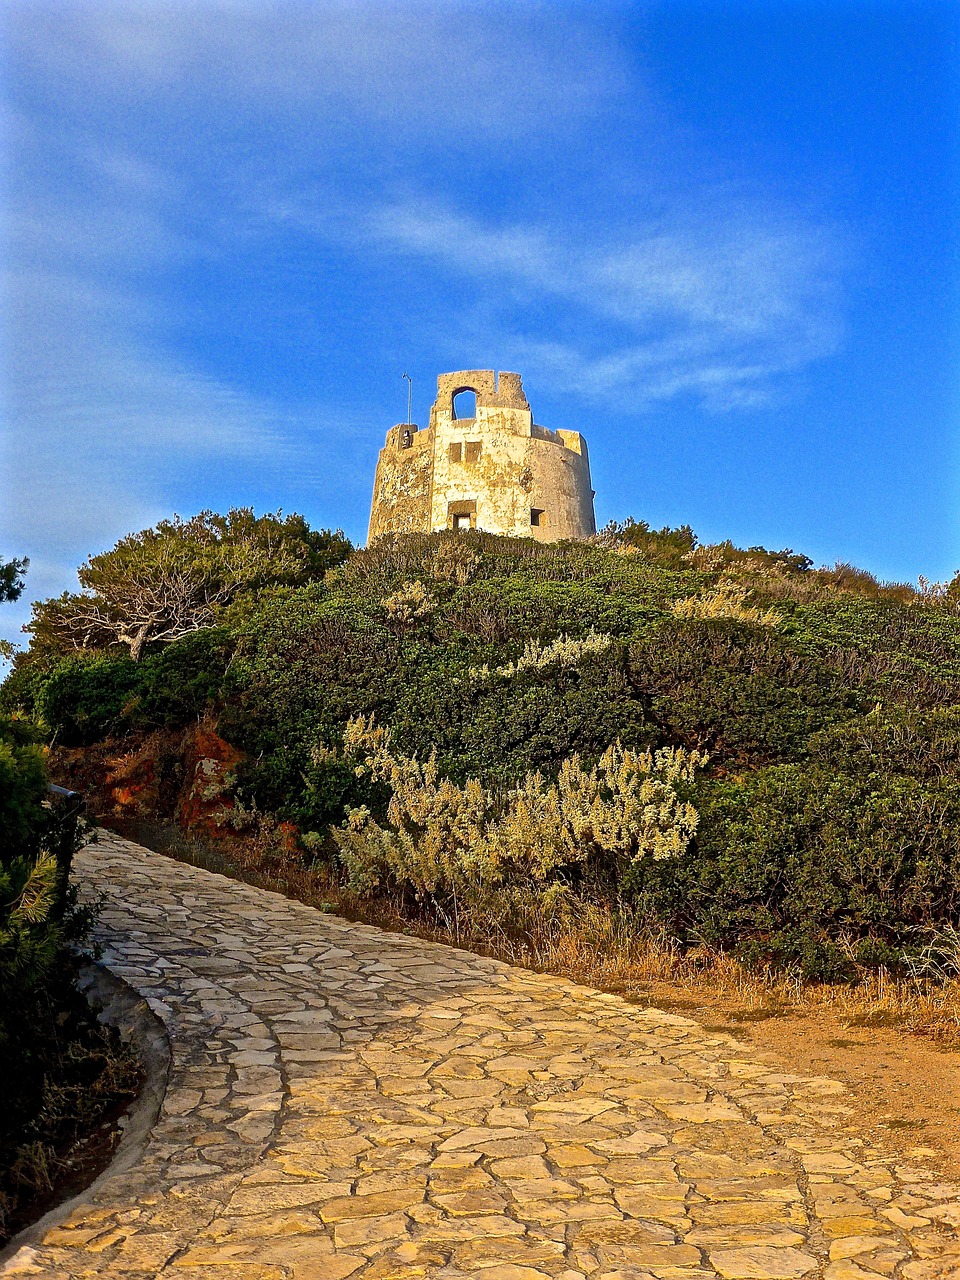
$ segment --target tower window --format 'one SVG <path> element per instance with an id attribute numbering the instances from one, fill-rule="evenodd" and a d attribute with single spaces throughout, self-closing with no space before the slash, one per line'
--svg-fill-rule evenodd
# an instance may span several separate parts
<path id="1" fill-rule="evenodd" d="M 462 499 L 448 503 L 448 526 L 454 530 L 466 530 L 476 527 L 476 513 L 477 505 L 475 499 Z"/>
<path id="2" fill-rule="evenodd" d="M 465 461 L 469 464 L 477 462 L 479 457 L 481 445 L 479 441 L 467 441 L 465 447 Z"/>
<path id="3" fill-rule="evenodd" d="M 459 463 L 461 460 L 462 450 L 462 446 L 461 442 L 454 442 L 449 445 L 449 461 Z"/>
<path id="4" fill-rule="evenodd" d="M 452 403 L 453 418 L 457 420 L 472 419 L 476 417 L 476 392 L 471 389 L 462 389 L 454 395 Z"/>
<path id="5" fill-rule="evenodd" d="M 543 527 L 546 523 L 546 513 L 544 509 L 531 508 L 530 515 L 530 523 L 532 527 Z"/>

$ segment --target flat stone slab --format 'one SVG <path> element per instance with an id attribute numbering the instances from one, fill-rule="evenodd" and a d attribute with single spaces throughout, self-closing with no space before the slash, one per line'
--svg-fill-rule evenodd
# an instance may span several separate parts
<path id="1" fill-rule="evenodd" d="M 710 1034 L 690 1020 L 457 950 L 353 924 L 281 897 L 181 863 L 104 832 L 76 858 L 76 873 L 88 897 L 105 896 L 97 931 L 105 965 L 144 997 L 165 1026 L 173 1054 L 169 1083 L 156 1126 L 138 1164 L 102 1179 L 88 1201 L 7 1258 L 3 1276 L 196 1280 L 383 1280 L 420 1277 L 488 1280 L 851 1280 L 960 1278 L 960 1187 L 941 1181 L 920 1150 L 908 1165 L 871 1146 L 848 1127 L 842 1085 L 778 1072 L 728 1036 Z"/>

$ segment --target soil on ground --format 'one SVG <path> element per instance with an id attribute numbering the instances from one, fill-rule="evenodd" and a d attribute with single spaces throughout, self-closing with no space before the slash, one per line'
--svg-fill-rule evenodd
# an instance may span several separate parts
<path id="1" fill-rule="evenodd" d="M 64 1144 L 55 1154 L 59 1164 L 51 1185 L 23 1194 L 17 1201 L 0 1233 L 0 1248 L 21 1231 L 38 1220 L 51 1209 L 78 1195 L 94 1182 L 108 1167 L 113 1159 L 122 1136 L 122 1123 L 132 1104 L 131 1099 L 125 1098 L 112 1106 L 88 1133 L 68 1144 Z"/>
<path id="2" fill-rule="evenodd" d="M 842 1081 L 850 1091 L 849 1104 L 865 1137 L 902 1150 L 906 1156 L 916 1148 L 941 1153 L 943 1172 L 960 1177 L 960 1052 L 892 1027 L 858 1026 L 823 1009 L 811 1014 L 737 1008 L 735 1002 L 704 996 L 667 983 L 656 983 L 639 999 L 698 1021 L 708 1030 L 728 1033 L 797 1074 L 825 1076 Z"/>

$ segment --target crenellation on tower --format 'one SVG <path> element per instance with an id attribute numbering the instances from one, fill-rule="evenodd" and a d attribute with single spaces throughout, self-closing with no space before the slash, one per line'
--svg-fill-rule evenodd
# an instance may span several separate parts
<path id="1" fill-rule="evenodd" d="M 428 428 L 421 430 L 414 424 L 399 424 L 389 430 L 377 465 L 369 533 L 370 540 L 388 533 L 478 528 L 494 533 L 530 537 L 544 541 L 585 538 L 596 532 L 587 447 L 580 433 L 564 430 L 554 432 L 535 424 L 519 374 L 489 370 L 463 370 L 439 375 L 437 398 L 431 409 Z M 473 392 L 476 406 L 472 417 L 457 416 L 455 401 L 462 392 Z"/>

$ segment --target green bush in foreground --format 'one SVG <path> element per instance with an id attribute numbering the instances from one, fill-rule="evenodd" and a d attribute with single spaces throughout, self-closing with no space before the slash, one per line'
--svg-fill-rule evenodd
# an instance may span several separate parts
<path id="1" fill-rule="evenodd" d="M 932 931 L 955 922 L 960 911 L 960 779 L 925 781 L 896 774 L 846 775 L 815 765 L 786 764 L 767 767 L 746 776 L 705 782 L 695 793 L 700 815 L 696 846 L 689 856 L 665 867 L 640 867 L 627 887 L 627 896 L 654 920 L 666 920 L 679 938 L 735 948 L 743 958 L 757 962 L 798 963 L 806 977 L 833 979 L 846 975 L 855 960 L 897 962 L 915 952 Z"/>
<path id="2" fill-rule="evenodd" d="M 130 1096 L 136 1079 L 136 1065 L 95 1019 L 74 986 L 79 962 L 77 949 L 89 929 L 90 913 L 77 908 L 74 892 L 66 882 L 74 832 L 72 822 L 64 828 L 62 814 L 47 805 L 47 776 L 41 752 L 26 723 L 0 717 L 0 1060 L 3 1064 L 4 1105 L 0 1109 L 0 1241 L 16 1223 L 18 1201 L 49 1190 L 58 1167 L 59 1153 L 119 1097 Z"/>

